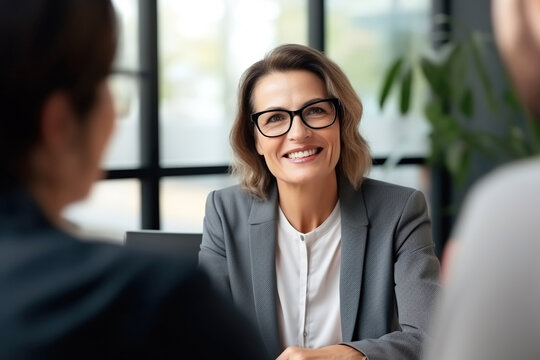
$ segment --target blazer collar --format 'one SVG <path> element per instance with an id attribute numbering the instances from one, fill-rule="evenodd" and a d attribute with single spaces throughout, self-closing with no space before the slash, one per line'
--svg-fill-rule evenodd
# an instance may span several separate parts
<path id="1" fill-rule="evenodd" d="M 276 239 L 277 188 L 274 182 L 269 193 L 268 199 L 263 201 L 254 200 L 249 214 L 249 237 L 253 292 L 258 326 L 260 331 L 263 335 L 263 340 L 269 353 L 275 358 L 281 353 L 281 346 L 277 317 L 277 287 L 275 265 Z"/>
<path id="2" fill-rule="evenodd" d="M 349 181 L 342 176 L 338 176 L 338 189 L 341 206 L 342 224 L 345 220 L 345 226 L 353 228 L 360 228 L 369 224 L 366 207 L 361 186 L 357 191 L 353 188 Z M 344 211 L 345 208 L 348 211 Z"/>
<path id="3" fill-rule="evenodd" d="M 339 177 L 338 187 L 341 209 L 341 255 L 340 278 L 340 307 L 342 334 L 343 341 L 352 341 L 358 317 L 362 285 L 363 273 L 367 239 L 369 221 L 364 200 L 362 188 L 355 190 L 349 182 L 343 177 Z"/>
<path id="4" fill-rule="evenodd" d="M 278 195 L 277 186 L 274 182 L 271 186 L 266 200 L 254 200 L 250 212 L 249 218 L 248 220 L 249 224 L 258 224 L 270 221 L 276 221 Z"/>

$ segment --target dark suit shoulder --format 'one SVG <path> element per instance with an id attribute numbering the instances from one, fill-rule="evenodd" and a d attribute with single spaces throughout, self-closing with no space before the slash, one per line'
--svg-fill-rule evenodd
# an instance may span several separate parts
<path id="1" fill-rule="evenodd" d="M 51 228 L 40 235 L 4 238 L 0 243 L 0 290 L 2 301 L 0 312 L 0 353 L 9 358 L 86 358 L 101 355 L 128 355 L 135 358 L 151 356 L 154 345 L 158 344 L 160 328 L 181 331 L 183 326 L 168 322 L 181 320 L 182 316 L 174 307 L 182 306 L 181 299 L 195 294 L 204 295 L 205 278 L 197 273 L 196 265 L 162 254 L 147 254 L 112 244 L 78 240 Z M 172 344 L 172 339 L 163 338 L 163 344 Z M 160 335 L 165 337 L 168 333 L 164 332 Z"/>
<path id="2" fill-rule="evenodd" d="M 50 263 L 44 274 L 56 268 L 72 268 L 71 273 L 78 272 L 98 276 L 102 273 L 113 275 L 120 272 L 125 273 L 127 277 L 135 277 L 145 272 L 170 271 L 180 276 L 182 274 L 188 275 L 196 266 L 195 262 L 176 254 L 154 251 L 150 251 L 124 246 L 120 244 L 105 241 L 101 239 L 81 239 L 53 228 L 40 229 L 34 234 L 26 234 L 10 241 L 5 241 L 2 245 L 8 253 L 13 254 L 10 261 L 13 266 L 22 265 L 26 263 Z"/>
<path id="3" fill-rule="evenodd" d="M 255 332 L 228 299 L 224 299 L 211 285 L 209 277 L 194 261 L 175 254 L 128 247 L 99 240 L 82 240 L 52 226 L 39 211 L 35 203 L 23 193 L 0 195 L 0 276 L 0 359 L 90 359 L 103 358 L 158 359 L 181 358 L 188 353 L 197 353 L 200 359 L 266 358 L 261 352 L 263 346 Z"/>

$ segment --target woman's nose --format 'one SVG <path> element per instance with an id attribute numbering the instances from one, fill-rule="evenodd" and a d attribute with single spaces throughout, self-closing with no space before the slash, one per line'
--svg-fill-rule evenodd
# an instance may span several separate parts
<path id="1" fill-rule="evenodd" d="M 290 139 L 300 139 L 311 136 L 312 129 L 307 126 L 306 125 L 301 119 L 299 114 L 298 114 L 293 117 L 293 119 L 290 130 L 287 134 Z"/>

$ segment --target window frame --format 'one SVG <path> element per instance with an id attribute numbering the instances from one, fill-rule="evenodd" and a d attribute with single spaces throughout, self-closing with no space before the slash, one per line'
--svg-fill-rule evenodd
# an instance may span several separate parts
<path id="1" fill-rule="evenodd" d="M 162 167 L 160 163 L 159 114 L 159 75 L 158 0 L 138 0 L 139 28 L 139 47 L 140 71 L 136 72 L 141 84 L 140 89 L 140 164 L 139 168 L 123 169 L 108 169 L 106 179 L 138 179 L 141 184 L 141 212 L 140 217 L 141 229 L 161 230 L 160 213 L 160 182 L 163 177 L 170 177 L 200 175 L 218 175 L 229 174 L 230 164 L 224 164 L 216 166 Z M 325 0 L 308 0 L 308 45 L 321 51 L 325 51 Z M 444 217 L 443 211 L 432 213 L 434 225 L 434 240 L 437 248 L 441 249 L 450 231 L 450 221 Z M 443 173 L 439 172 L 432 177 L 432 191 L 441 194 L 448 193 L 448 182 Z M 443 13 L 450 14 L 450 0 L 433 0 L 433 13 Z M 397 165 L 426 165 L 426 157 L 403 157 Z M 442 209 L 444 204 L 449 202 L 448 198 L 436 196 L 432 200 L 432 209 Z M 373 159 L 373 166 L 382 165 L 386 161 L 386 157 L 378 157 Z"/>

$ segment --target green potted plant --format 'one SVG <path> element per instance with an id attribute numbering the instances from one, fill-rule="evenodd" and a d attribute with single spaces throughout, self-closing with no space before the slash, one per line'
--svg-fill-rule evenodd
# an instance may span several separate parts
<path id="1" fill-rule="evenodd" d="M 489 157 L 498 163 L 535 154 L 540 152 L 540 128 L 518 101 L 507 80 L 502 91 L 496 88 L 490 74 L 487 70 L 485 58 L 485 45 L 493 40 L 485 34 L 473 31 L 458 40 L 449 41 L 432 53 L 419 54 L 404 54 L 395 59 L 387 70 L 380 89 L 379 100 L 380 109 L 384 108 L 393 92 L 397 92 L 399 112 L 404 115 L 412 111 L 414 82 L 418 81 L 423 82 L 427 87 L 429 95 L 421 103 L 423 115 L 430 125 L 430 138 L 431 150 L 427 160 L 430 165 L 438 164 L 448 171 L 457 187 L 464 184 L 470 169 L 470 160 L 474 153 Z M 481 100 L 489 111 L 493 131 L 476 128 L 474 122 L 475 113 Z"/>

